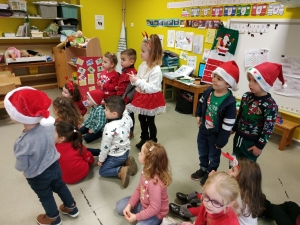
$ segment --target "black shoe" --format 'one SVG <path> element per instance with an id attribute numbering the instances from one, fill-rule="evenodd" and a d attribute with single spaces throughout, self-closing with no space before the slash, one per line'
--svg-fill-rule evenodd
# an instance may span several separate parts
<path id="1" fill-rule="evenodd" d="M 188 197 L 189 196 L 180 192 L 177 192 L 176 195 L 177 199 L 178 199 L 184 204 L 188 203 L 189 202 Z"/>
<path id="2" fill-rule="evenodd" d="M 187 204 L 188 203 L 194 207 L 195 207 L 200 203 L 200 199 L 197 196 L 198 193 L 197 192 L 193 192 L 187 195 L 180 192 L 177 192 L 176 195 L 177 199 L 179 199 L 183 204 Z"/>
<path id="3" fill-rule="evenodd" d="M 142 146 L 145 144 L 146 140 L 142 139 L 141 140 L 141 141 L 135 145 L 137 148 L 141 150 Z"/>
<path id="4" fill-rule="evenodd" d="M 196 172 L 191 175 L 191 178 L 194 180 L 200 180 L 200 178 L 201 178 L 207 173 L 201 169 L 197 170 Z"/>
<path id="5" fill-rule="evenodd" d="M 169 209 L 171 213 L 175 215 L 177 217 L 185 221 L 189 221 L 191 219 L 185 215 L 186 214 L 181 211 L 180 210 L 180 206 L 177 205 L 173 203 L 170 203 L 169 205 Z"/>
<path id="6" fill-rule="evenodd" d="M 205 183 L 208 178 L 209 173 L 208 175 L 207 171 L 204 176 L 201 178 L 200 183 L 201 186 L 204 186 Z"/>

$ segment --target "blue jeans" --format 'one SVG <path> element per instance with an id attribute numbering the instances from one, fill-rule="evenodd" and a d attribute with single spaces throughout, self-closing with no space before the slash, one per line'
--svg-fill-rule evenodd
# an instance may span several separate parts
<path id="1" fill-rule="evenodd" d="M 128 204 L 129 200 L 131 196 L 128 196 L 120 200 L 116 203 L 116 210 L 119 215 L 124 216 L 123 211 Z M 141 221 L 140 221 L 135 225 L 157 225 L 161 224 L 162 220 L 155 216 L 153 216 L 145 220 Z M 140 202 L 130 211 L 135 214 L 136 214 L 143 210 L 142 205 Z"/>
<path id="2" fill-rule="evenodd" d="M 208 173 L 212 171 L 213 170 L 217 171 L 218 168 L 220 163 L 221 149 L 217 149 L 215 145 L 218 137 L 218 134 L 212 132 L 207 129 L 206 129 L 205 125 L 200 125 L 199 131 L 197 139 L 198 147 L 198 151 L 200 163 L 200 168 L 201 168 L 205 171 L 206 169 Z"/>
<path id="3" fill-rule="evenodd" d="M 129 153 L 129 151 L 127 151 L 127 152 L 120 156 L 116 157 L 107 155 L 107 157 L 102 166 L 100 167 L 99 172 L 100 176 L 105 177 L 117 177 L 120 169 L 124 164 L 128 157 Z"/>
<path id="4" fill-rule="evenodd" d="M 102 131 L 98 131 L 97 133 L 90 133 L 88 132 L 89 130 L 90 129 L 84 126 L 82 126 L 79 130 L 83 136 L 84 133 L 85 135 L 84 134 L 83 138 L 86 142 L 87 143 L 93 142 L 93 141 L 102 137 Z"/>
<path id="5" fill-rule="evenodd" d="M 58 216 L 59 213 L 57 207 L 55 200 L 53 196 L 53 192 L 57 193 L 66 207 L 71 207 L 75 203 L 73 198 L 67 186 L 62 180 L 62 173 L 58 161 L 56 161 L 43 172 L 39 175 L 33 178 L 26 178 L 33 191 L 38 195 L 39 199 L 43 206 L 47 216 L 51 218 Z"/>

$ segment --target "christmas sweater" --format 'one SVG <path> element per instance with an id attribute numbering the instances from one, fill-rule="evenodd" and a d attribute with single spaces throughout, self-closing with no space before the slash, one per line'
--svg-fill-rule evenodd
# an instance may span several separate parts
<path id="1" fill-rule="evenodd" d="M 119 76 L 118 72 L 117 72 L 114 70 L 110 72 L 109 72 L 106 70 L 105 70 L 101 72 L 100 77 L 97 81 L 97 83 L 100 82 L 104 83 L 102 90 L 103 90 L 104 94 L 104 99 L 106 99 L 111 96 L 116 95 L 117 93 L 116 89 L 115 89 L 118 84 Z"/>
<path id="2" fill-rule="evenodd" d="M 232 94 L 232 93 L 229 89 L 230 95 L 224 99 L 222 103 L 220 104 L 218 108 L 216 121 L 213 128 L 208 130 L 214 133 L 218 133 L 218 137 L 215 145 L 219 148 L 223 148 L 227 143 L 230 135 L 230 132 L 235 122 L 236 110 L 236 101 Z M 198 103 L 197 109 L 196 112 L 196 117 L 200 117 L 201 119 L 201 126 L 204 126 L 205 129 L 208 129 L 205 127 L 206 121 L 206 117 L 205 117 L 207 109 L 208 101 L 208 99 L 214 88 L 210 87 L 206 90 L 205 90 L 203 94 Z"/>
<path id="3" fill-rule="evenodd" d="M 236 122 L 233 129 L 237 134 L 247 140 L 251 141 L 256 142 L 255 146 L 262 150 L 267 143 L 273 131 L 276 118 L 278 111 L 278 107 L 276 103 L 269 93 L 265 96 L 261 96 L 259 97 L 250 92 L 246 92 L 242 97 L 240 106 L 239 111 Z"/>
<path id="4" fill-rule="evenodd" d="M 127 68 L 123 68 L 122 71 L 122 72 L 119 78 L 117 89 L 117 94 L 118 96 L 122 96 L 124 94 L 127 87 L 130 82 L 129 75 L 127 74 L 137 74 L 137 72 L 133 65 Z"/>
<path id="5" fill-rule="evenodd" d="M 102 131 L 107 121 L 104 111 L 104 108 L 101 106 L 95 106 L 90 108 L 90 113 L 84 122 L 82 126 L 84 126 L 92 130 L 94 132 L 92 133 L 97 133 L 98 131 Z"/>
<path id="6" fill-rule="evenodd" d="M 117 119 L 107 123 L 104 128 L 101 144 L 100 150 L 101 150 L 99 157 L 99 161 L 102 162 L 106 161 L 107 155 L 116 157 L 120 156 L 124 154 L 128 151 L 130 150 L 130 129 L 133 125 L 132 119 L 131 118 L 127 110 L 125 110 L 121 119 Z"/>

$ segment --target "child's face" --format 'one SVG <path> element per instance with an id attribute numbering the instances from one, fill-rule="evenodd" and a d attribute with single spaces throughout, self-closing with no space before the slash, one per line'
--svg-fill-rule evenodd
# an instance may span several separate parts
<path id="1" fill-rule="evenodd" d="M 213 74 L 212 85 L 213 83 L 213 89 L 216 91 L 222 91 L 228 89 L 230 87 L 222 77 L 216 74 Z"/>
<path id="2" fill-rule="evenodd" d="M 262 96 L 267 94 L 260 86 L 252 75 L 253 74 L 247 73 L 247 77 L 249 84 L 249 88 L 252 93 L 257 96 Z"/>
<path id="3" fill-rule="evenodd" d="M 87 104 L 89 107 L 96 106 L 96 104 L 94 104 L 92 100 L 91 100 L 89 96 L 87 96 L 87 101 L 86 99 Z"/>
<path id="4" fill-rule="evenodd" d="M 115 65 L 110 61 L 110 59 L 104 56 L 103 55 L 103 60 L 102 64 L 104 69 L 109 70 L 113 69 Z"/>
<path id="5" fill-rule="evenodd" d="M 206 208 L 207 213 L 212 214 L 217 214 L 224 210 L 223 202 L 222 198 L 216 191 L 214 186 L 212 185 L 210 185 L 210 186 L 206 188 L 204 193 L 202 195 L 204 207 Z"/>
<path id="6" fill-rule="evenodd" d="M 55 144 L 63 143 L 65 138 L 63 137 L 59 137 L 59 136 L 56 130 L 55 131 Z"/>
<path id="7" fill-rule="evenodd" d="M 145 144 L 144 144 L 141 149 L 141 151 L 138 156 L 139 163 L 140 162 L 143 166 L 145 163 L 145 152 L 146 148 Z"/>
<path id="8" fill-rule="evenodd" d="M 109 108 L 105 105 L 105 110 L 104 110 L 106 118 L 109 119 L 113 119 L 118 117 L 116 112 L 111 112 Z"/>
<path id="9" fill-rule="evenodd" d="M 149 60 L 150 56 L 150 47 L 148 43 L 143 42 L 141 46 L 141 58 L 142 60 L 147 62 Z"/>
<path id="10" fill-rule="evenodd" d="M 69 90 L 64 87 L 63 88 L 62 93 L 62 97 L 71 98 L 72 98 L 74 97 L 70 94 Z"/>
<path id="11" fill-rule="evenodd" d="M 130 57 L 128 55 L 124 54 L 122 54 L 121 57 L 121 64 L 122 68 L 127 68 L 134 64 L 134 60 L 130 59 Z"/>
<path id="12" fill-rule="evenodd" d="M 239 171 L 238 167 L 233 167 L 228 170 L 228 174 L 232 177 L 235 177 L 233 178 L 237 179 L 237 177 L 240 171 Z"/>

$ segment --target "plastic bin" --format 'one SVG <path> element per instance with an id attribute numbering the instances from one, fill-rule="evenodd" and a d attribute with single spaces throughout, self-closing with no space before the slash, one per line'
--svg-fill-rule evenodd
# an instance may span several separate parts
<path id="1" fill-rule="evenodd" d="M 43 18 L 57 18 L 57 5 L 53 4 L 46 4 L 34 3 L 33 1 L 33 4 L 35 4 L 38 10 L 38 14 Z"/>
<path id="2" fill-rule="evenodd" d="M 60 4 L 58 7 L 58 17 L 63 18 L 72 18 L 77 19 L 78 15 L 78 7 L 74 5 L 70 5 Z"/>
<path id="3" fill-rule="evenodd" d="M 36 74 L 38 74 L 38 67 L 36 66 L 32 66 L 28 67 L 28 70 L 31 75 Z"/>

